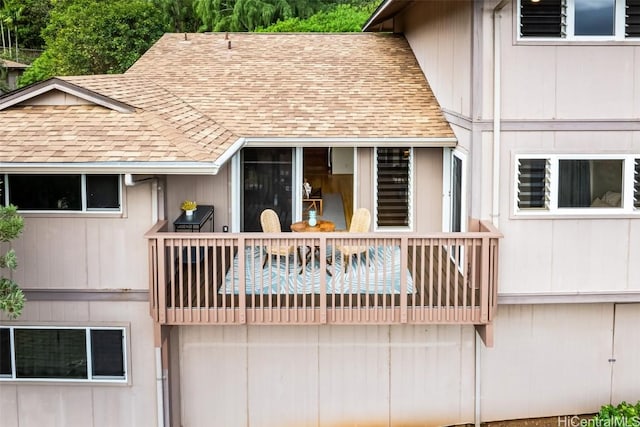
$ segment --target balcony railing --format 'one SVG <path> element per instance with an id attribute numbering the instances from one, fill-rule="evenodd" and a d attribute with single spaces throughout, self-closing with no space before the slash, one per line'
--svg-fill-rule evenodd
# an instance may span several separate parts
<path id="1" fill-rule="evenodd" d="M 499 232 L 488 223 L 472 220 L 473 231 L 462 233 L 432 233 L 423 235 L 402 233 L 277 233 L 169 233 L 166 221 L 160 221 L 148 232 L 151 305 L 152 316 L 157 323 L 166 325 L 197 324 L 458 324 L 490 325 L 496 308 L 497 292 Z M 345 246 L 358 253 L 345 259 Z M 267 255 L 267 248 L 282 255 Z"/>

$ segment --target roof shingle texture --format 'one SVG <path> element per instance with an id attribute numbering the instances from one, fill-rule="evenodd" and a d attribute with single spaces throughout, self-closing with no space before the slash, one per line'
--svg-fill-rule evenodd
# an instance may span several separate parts
<path id="1" fill-rule="evenodd" d="M 347 34 L 231 33 L 227 42 L 224 34 L 189 34 L 186 42 L 183 34 L 166 34 L 137 62 L 127 71 L 127 75 L 144 77 L 157 82 L 237 135 L 252 137 L 454 137 L 451 129 L 443 117 L 438 104 L 405 38 L 399 35 L 381 34 Z"/>
<path id="2" fill-rule="evenodd" d="M 223 33 L 187 34 L 166 34 L 123 75 L 106 75 L 63 77 L 66 82 L 132 106 L 134 113 L 123 113 L 96 105 L 16 105 L 0 111 L 0 162 L 153 162 L 172 161 L 190 162 L 215 161 L 240 137 L 361 138 L 392 138 L 417 137 L 450 138 L 454 136 L 404 37 L 385 34 L 287 34 L 229 33 L 231 50 Z"/>

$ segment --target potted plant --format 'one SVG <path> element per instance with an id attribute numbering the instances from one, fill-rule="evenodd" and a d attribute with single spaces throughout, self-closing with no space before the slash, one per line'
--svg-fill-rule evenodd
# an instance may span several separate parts
<path id="1" fill-rule="evenodd" d="M 184 200 L 181 206 L 181 209 L 185 211 L 186 216 L 188 217 L 192 216 L 197 207 L 197 203 L 194 201 L 188 200 Z"/>

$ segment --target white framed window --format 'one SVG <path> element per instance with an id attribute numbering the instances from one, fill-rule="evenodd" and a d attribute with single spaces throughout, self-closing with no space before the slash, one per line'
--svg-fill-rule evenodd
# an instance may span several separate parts
<path id="1" fill-rule="evenodd" d="M 61 327 L 39 326 L 0 326 L 0 381 L 51 381 L 74 382 L 109 382 L 124 383 L 128 381 L 126 350 L 127 346 L 126 331 L 125 327 Z"/>
<path id="2" fill-rule="evenodd" d="M 4 179 L 3 203 L 16 205 L 20 211 L 55 212 L 121 212 L 122 186 L 120 175 L 93 174 L 5 174 Z"/>
<path id="3" fill-rule="evenodd" d="M 519 214 L 535 215 L 554 214 L 583 215 L 604 214 L 640 214 L 640 155 L 586 155 L 517 155 L 515 161 L 515 182 L 514 213 Z"/>
<path id="4" fill-rule="evenodd" d="M 409 147 L 377 147 L 375 151 L 375 210 L 374 214 L 375 220 L 375 229 L 396 230 L 412 229 L 413 191 L 413 150 Z"/>
<path id="5" fill-rule="evenodd" d="M 602 41 L 640 39 L 640 0 L 517 0 L 519 14 L 517 14 L 518 38 L 522 40 L 536 39 Z"/>

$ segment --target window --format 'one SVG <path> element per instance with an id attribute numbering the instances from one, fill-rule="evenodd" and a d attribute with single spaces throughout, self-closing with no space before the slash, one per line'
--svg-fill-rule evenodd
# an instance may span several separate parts
<path id="1" fill-rule="evenodd" d="M 376 224 L 378 228 L 389 227 L 401 228 L 410 227 L 411 223 L 411 182 L 412 150 L 408 148 L 388 148 L 377 148 L 376 155 L 377 172 L 376 177 Z"/>
<path id="2" fill-rule="evenodd" d="M 519 0 L 519 35 L 520 39 L 537 38 L 579 40 L 622 40 L 640 37 L 640 0 Z"/>
<path id="3" fill-rule="evenodd" d="M 119 175 L 88 175 L 82 174 L 66 175 L 28 174 L 5 175 L 6 188 L 7 192 L 6 196 L 8 203 L 15 205 L 22 211 L 120 211 L 120 191 L 121 185 Z"/>
<path id="4" fill-rule="evenodd" d="M 640 159 L 635 159 L 634 182 L 634 206 L 635 208 L 640 210 Z"/>
<path id="5" fill-rule="evenodd" d="M 548 185 L 549 181 L 548 177 L 549 173 L 549 163 L 548 159 L 520 159 L 518 166 L 518 206 L 520 209 L 527 208 L 548 208 L 548 200 L 547 195 L 549 191 Z"/>
<path id="6" fill-rule="evenodd" d="M 516 191 L 515 206 L 516 212 L 529 214 L 542 213 L 574 214 L 591 213 L 640 213 L 640 186 L 638 182 L 640 171 L 638 156 L 621 156 L 524 156 L 516 158 Z"/>
<path id="7" fill-rule="evenodd" d="M 0 327 L 0 380 L 44 380 L 67 381 L 102 381 L 127 382 L 127 376 L 125 352 L 125 328 L 91 328 L 77 327 L 61 328 L 39 327 Z"/>

